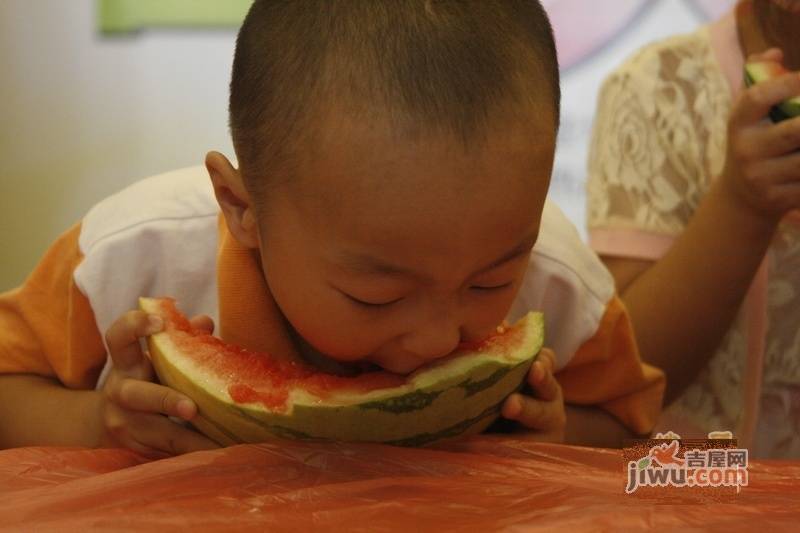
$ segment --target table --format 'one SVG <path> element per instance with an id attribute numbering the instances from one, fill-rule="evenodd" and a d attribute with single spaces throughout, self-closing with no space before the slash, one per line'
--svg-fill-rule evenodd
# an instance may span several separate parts
<path id="1" fill-rule="evenodd" d="M 725 531 L 791 531 L 800 523 L 800 461 L 752 461 L 749 466 L 749 485 L 730 501 L 719 503 L 704 500 L 658 501 L 625 494 L 625 467 L 621 451 L 539 443 L 497 435 L 483 435 L 431 449 L 410 449 L 378 445 L 299 442 L 280 442 L 240 446 L 151 461 L 130 451 L 57 448 L 25 448 L 0 451 L 0 529 L 18 531 L 248 531 L 448 531 L 605 531 L 698 528 Z"/>

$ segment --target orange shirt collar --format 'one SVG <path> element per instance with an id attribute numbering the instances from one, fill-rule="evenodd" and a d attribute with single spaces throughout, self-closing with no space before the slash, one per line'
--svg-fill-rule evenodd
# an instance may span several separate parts
<path id="1" fill-rule="evenodd" d="M 297 359 L 298 353 L 289 333 L 289 329 L 282 314 L 279 309 L 264 278 L 257 251 L 243 246 L 233 236 L 228 229 L 224 217 L 220 215 L 218 228 L 219 234 L 219 247 L 217 261 L 217 271 L 219 314 L 218 334 L 225 341 L 254 351 L 267 352 L 275 356 Z"/>

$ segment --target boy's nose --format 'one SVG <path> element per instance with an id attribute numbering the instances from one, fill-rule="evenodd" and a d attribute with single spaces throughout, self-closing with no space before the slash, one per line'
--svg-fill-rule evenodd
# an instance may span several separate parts
<path id="1" fill-rule="evenodd" d="M 460 326 L 456 320 L 444 318 L 433 322 L 423 323 L 413 331 L 406 334 L 403 340 L 403 349 L 425 361 L 430 361 L 447 355 L 456 349 L 461 340 Z"/>

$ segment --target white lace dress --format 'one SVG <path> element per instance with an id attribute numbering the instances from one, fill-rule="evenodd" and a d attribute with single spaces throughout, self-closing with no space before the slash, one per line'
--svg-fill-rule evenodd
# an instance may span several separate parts
<path id="1" fill-rule="evenodd" d="M 691 34 L 673 37 L 641 49 L 607 79 L 600 94 L 589 163 L 588 194 L 588 220 L 590 241 L 598 253 L 656 260 L 668 249 L 673 239 L 684 229 L 714 177 L 721 172 L 724 162 L 727 119 L 735 93 L 741 89 L 742 53 L 738 46 L 733 14 Z M 706 368 L 677 400 L 666 408 L 658 429 L 671 429 L 685 436 L 703 436 L 710 430 L 733 430 L 755 457 L 800 458 L 800 224 L 792 216 L 783 221 L 738 316 Z"/>

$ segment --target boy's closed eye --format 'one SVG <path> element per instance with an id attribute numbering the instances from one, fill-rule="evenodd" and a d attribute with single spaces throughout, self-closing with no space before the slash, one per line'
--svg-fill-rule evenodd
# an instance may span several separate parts
<path id="1" fill-rule="evenodd" d="M 482 285 L 474 285 L 469 288 L 477 291 L 497 291 L 509 288 L 514 285 L 514 280 L 510 280 L 510 281 L 498 284 Z"/>
<path id="2" fill-rule="evenodd" d="M 372 308 L 384 308 L 401 301 L 404 297 L 395 298 L 383 301 L 371 301 L 368 299 L 363 299 L 352 295 L 344 291 L 340 291 L 344 296 L 357 305 Z"/>
<path id="3" fill-rule="evenodd" d="M 358 297 L 345 291 L 339 290 L 340 293 L 356 304 L 362 306 L 376 308 L 381 308 L 390 306 L 403 300 L 406 297 L 401 297 L 385 299 L 378 299 Z M 496 291 L 500 291 L 512 287 L 514 283 L 514 279 L 503 283 L 490 285 L 475 285 L 468 287 L 473 291 L 489 293 Z"/>

